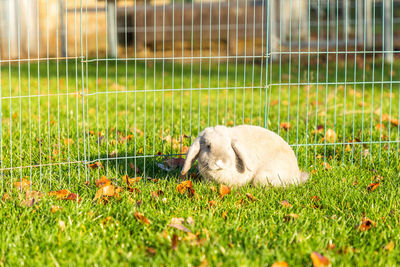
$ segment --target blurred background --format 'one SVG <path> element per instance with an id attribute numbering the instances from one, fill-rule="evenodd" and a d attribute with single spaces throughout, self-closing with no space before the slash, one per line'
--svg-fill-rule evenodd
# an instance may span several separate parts
<path id="1" fill-rule="evenodd" d="M 152 1 L 110 0 L 106 1 L 86 0 L 0 0 L 0 60 L 35 58 L 76 57 L 96 58 L 113 57 L 127 58 L 136 57 L 194 57 L 212 55 L 261 57 L 266 55 L 266 49 L 273 53 L 301 50 L 345 50 L 350 51 L 356 49 L 393 51 L 400 46 L 400 1 L 376 0 L 338 0 L 334 1 L 308 0 L 263 0 L 249 1 L 239 0 L 218 1 L 202 0 L 186 1 L 156 0 Z M 268 8 L 273 12 L 267 14 Z"/>

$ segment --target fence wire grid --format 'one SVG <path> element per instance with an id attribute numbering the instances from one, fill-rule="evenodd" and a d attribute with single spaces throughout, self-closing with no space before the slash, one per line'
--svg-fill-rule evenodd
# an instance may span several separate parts
<path id="1" fill-rule="evenodd" d="M 341 165 L 355 164 L 361 167 L 397 166 L 399 155 L 400 109 L 398 48 L 400 44 L 400 1 L 390 0 L 287 0 L 168 1 L 94 0 L 1 0 L 0 5 L 0 123 L 1 191 L 24 179 L 41 188 L 78 188 L 78 181 L 91 181 L 103 175 L 118 180 L 123 175 L 149 177 L 176 177 L 188 147 L 201 130 L 209 126 L 251 124 L 267 128 L 281 135 L 293 148 L 303 169 L 329 168 Z"/>

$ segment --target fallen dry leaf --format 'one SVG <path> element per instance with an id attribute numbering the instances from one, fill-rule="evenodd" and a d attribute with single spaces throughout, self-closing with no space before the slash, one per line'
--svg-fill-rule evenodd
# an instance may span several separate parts
<path id="1" fill-rule="evenodd" d="M 384 124 L 377 124 L 375 127 L 376 130 L 383 129 L 385 129 L 386 128 Z"/>
<path id="2" fill-rule="evenodd" d="M 388 251 L 392 251 L 394 249 L 395 245 L 394 241 L 392 240 L 383 248 Z"/>
<path id="3" fill-rule="evenodd" d="M 327 245 L 327 249 L 332 250 L 336 248 L 336 245 L 334 243 L 330 243 Z"/>
<path id="4" fill-rule="evenodd" d="M 332 169 L 332 167 L 329 163 L 325 162 L 323 162 L 323 167 L 327 170 L 328 170 Z"/>
<path id="5" fill-rule="evenodd" d="M 58 226 L 61 232 L 65 230 L 66 226 L 64 221 L 60 220 L 58 223 Z"/>
<path id="6" fill-rule="evenodd" d="M 362 220 L 362 222 L 360 226 L 359 225 L 359 230 L 361 231 L 365 231 L 369 230 L 372 226 L 376 226 L 376 222 L 373 221 L 369 219 L 364 217 Z"/>
<path id="7" fill-rule="evenodd" d="M 2 201 L 6 202 L 5 201 L 11 200 L 11 196 L 7 193 L 4 193 L 2 197 Z"/>
<path id="8" fill-rule="evenodd" d="M 155 255 L 156 253 L 156 249 L 155 249 L 151 247 L 147 247 L 146 250 L 147 253 L 151 255 Z"/>
<path id="9" fill-rule="evenodd" d="M 327 142 L 334 143 L 336 139 L 337 136 L 334 130 L 330 129 L 327 129 L 325 133 L 324 141 L 325 139 Z"/>
<path id="10" fill-rule="evenodd" d="M 181 231 L 187 232 L 191 232 L 190 230 L 183 225 L 179 223 L 172 223 L 167 226 L 177 229 Z"/>
<path id="11" fill-rule="evenodd" d="M 312 201 L 316 202 L 320 201 L 320 197 L 319 197 L 315 195 L 316 196 L 312 196 L 311 199 Z"/>
<path id="12" fill-rule="evenodd" d="M 291 213 L 287 215 L 284 217 L 284 222 L 286 222 L 300 218 L 299 217 L 299 215 L 297 214 Z"/>
<path id="13" fill-rule="evenodd" d="M 172 219 L 171 217 L 171 224 L 183 224 L 185 220 L 185 219 L 180 217 L 178 218 L 173 217 Z"/>
<path id="14" fill-rule="evenodd" d="M 221 215 L 224 220 L 228 219 L 227 218 L 227 214 L 228 216 L 227 212 L 223 212 Z"/>
<path id="15" fill-rule="evenodd" d="M 330 266 L 330 262 L 328 258 L 316 252 L 312 252 L 310 256 L 312 260 L 313 264 L 314 267 L 319 267 Z"/>
<path id="16" fill-rule="evenodd" d="M 136 211 L 134 215 L 137 220 L 144 224 L 149 225 L 151 224 L 151 221 L 145 217 L 142 213 L 137 212 Z"/>
<path id="17" fill-rule="evenodd" d="M 169 158 L 166 160 L 164 160 L 164 164 L 170 168 L 174 169 L 178 167 L 183 167 L 185 160 L 186 159 L 180 158 Z"/>
<path id="18" fill-rule="evenodd" d="M 247 193 L 246 192 L 246 197 L 251 201 L 255 201 L 258 199 L 252 195 L 253 194 Z"/>
<path id="19" fill-rule="evenodd" d="M 287 131 L 288 130 L 291 128 L 291 124 L 288 122 L 283 122 L 280 124 L 280 128 L 282 128 L 282 129 Z"/>
<path id="20" fill-rule="evenodd" d="M 367 190 L 367 191 L 371 192 L 375 190 L 380 184 L 379 182 L 375 182 L 377 183 L 372 183 L 368 185 Z"/>
<path id="21" fill-rule="evenodd" d="M 129 179 L 128 175 L 124 175 L 123 178 L 123 179 L 128 185 L 132 185 L 142 180 L 142 177 L 130 178 Z"/>
<path id="22" fill-rule="evenodd" d="M 231 188 L 225 185 L 223 185 L 221 184 L 219 188 L 219 193 L 222 199 L 225 195 L 226 195 L 230 193 L 231 192 Z"/>
<path id="23" fill-rule="evenodd" d="M 51 206 L 51 211 L 52 213 L 56 213 L 58 211 L 62 211 L 63 208 L 60 206 Z"/>
<path id="24" fill-rule="evenodd" d="M 208 202 L 211 208 L 212 207 L 216 205 L 216 201 L 212 200 Z"/>
<path id="25" fill-rule="evenodd" d="M 383 177 L 379 175 L 376 175 L 372 177 L 372 180 L 376 183 L 377 183 L 384 180 L 384 177 Z"/>
<path id="26" fill-rule="evenodd" d="M 177 185 L 176 189 L 180 194 L 184 194 L 186 191 L 188 194 L 188 196 L 192 196 L 196 193 L 195 192 L 193 188 L 193 185 L 191 180 L 187 180 Z"/>
<path id="27" fill-rule="evenodd" d="M 98 162 L 95 162 L 91 164 L 89 164 L 89 167 L 93 169 L 102 168 L 103 168 L 103 166 L 101 162 L 100 161 L 96 161 Z"/>
<path id="28" fill-rule="evenodd" d="M 195 223 L 194 219 L 192 217 L 188 217 L 186 220 L 187 224 L 190 225 L 194 225 Z"/>
<path id="29" fill-rule="evenodd" d="M 187 153 L 189 149 L 190 148 L 186 146 L 182 146 L 182 148 L 180 150 L 181 154 L 187 154 Z"/>
<path id="30" fill-rule="evenodd" d="M 13 185 L 19 190 L 21 190 L 31 185 L 32 183 L 29 181 L 23 178 L 21 180 L 20 178 L 18 182 L 14 182 Z"/>
<path id="31" fill-rule="evenodd" d="M 178 245 L 178 242 L 179 240 L 177 235 L 175 234 L 174 233 L 171 239 L 171 246 L 173 250 L 177 250 L 176 249 Z"/>
<path id="32" fill-rule="evenodd" d="M 76 201 L 79 203 L 81 202 L 81 199 L 78 194 L 72 193 L 70 193 L 65 199 L 65 200 L 69 200 Z"/>
<path id="33" fill-rule="evenodd" d="M 155 199 L 158 199 L 159 197 L 164 195 L 164 192 L 162 190 L 159 190 L 151 192 L 151 197 Z"/>
<path id="34" fill-rule="evenodd" d="M 287 200 L 282 200 L 280 204 L 284 207 L 289 208 L 290 208 L 294 205 L 290 204 Z"/>
<path id="35" fill-rule="evenodd" d="M 102 176 L 101 178 L 95 181 L 96 186 L 98 187 L 102 187 L 108 185 L 112 184 L 111 183 L 111 179 L 110 181 L 106 176 Z"/>
<path id="36" fill-rule="evenodd" d="M 72 139 L 64 139 L 64 144 L 66 145 L 70 144 L 70 145 L 74 144 L 74 140 Z"/>
<path id="37" fill-rule="evenodd" d="M 95 197 L 94 197 L 93 201 L 99 199 L 104 196 L 109 197 L 114 197 L 116 192 L 114 191 L 116 191 L 114 186 L 110 184 L 107 184 L 99 189 L 96 193 Z"/>
<path id="38" fill-rule="evenodd" d="M 49 192 L 48 196 L 54 196 L 58 199 L 63 199 L 67 197 L 71 192 L 67 189 L 63 189 L 61 190 Z"/>
<path id="39" fill-rule="evenodd" d="M 288 263 L 284 261 L 278 261 L 280 262 L 276 262 L 271 265 L 271 267 L 289 267 Z"/>

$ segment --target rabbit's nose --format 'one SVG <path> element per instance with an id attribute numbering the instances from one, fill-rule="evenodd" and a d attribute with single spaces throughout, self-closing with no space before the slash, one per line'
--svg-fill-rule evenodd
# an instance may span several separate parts
<path id="1" fill-rule="evenodd" d="M 223 164 L 222 160 L 218 160 L 217 162 L 216 160 L 216 164 L 219 168 L 223 169 L 221 168 L 224 168 L 224 162 Z"/>

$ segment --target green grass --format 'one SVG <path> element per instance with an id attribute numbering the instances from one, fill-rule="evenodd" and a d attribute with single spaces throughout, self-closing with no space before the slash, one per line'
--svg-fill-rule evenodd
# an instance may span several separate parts
<path id="1" fill-rule="evenodd" d="M 399 118 L 399 95 L 400 65 L 396 63 L 391 76 L 389 65 L 383 65 L 378 59 L 374 65 L 367 59 L 365 73 L 358 63 L 354 69 L 354 59 L 348 58 L 347 66 L 340 60 L 336 70 L 336 61 L 329 57 L 328 65 L 312 56 L 308 67 L 306 57 L 300 64 L 292 58 L 292 64 L 273 64 L 268 77 L 270 86 L 265 89 L 265 66 L 229 63 L 207 62 L 189 64 L 153 62 L 144 63 L 104 62 L 83 64 L 46 62 L 1 67 L 1 191 L 11 196 L 10 200 L 1 202 L 0 263 L 7 265 L 27 264 L 68 265 L 198 265 L 206 259 L 210 266 L 268 265 L 283 260 L 294 266 L 302 265 L 311 266 L 310 252 L 316 251 L 328 257 L 333 266 L 376 265 L 396 265 L 399 257 L 399 177 L 398 172 L 399 128 L 385 120 L 385 115 Z M 210 125 L 244 123 L 260 125 L 277 132 L 291 144 L 297 154 L 301 168 L 311 172 L 311 180 L 301 187 L 279 188 L 259 188 L 247 187 L 236 189 L 222 199 L 211 189 L 212 185 L 199 181 L 194 181 L 195 197 L 179 194 L 176 189 L 179 169 L 166 173 L 156 166 L 165 159 L 157 154 L 175 155 L 180 153 L 180 145 L 188 145 L 200 130 Z M 124 173 L 130 176 L 157 177 L 159 182 L 138 182 L 139 193 L 122 192 L 119 200 L 113 198 L 105 205 L 93 201 L 97 189 L 93 182 L 104 174 L 122 187 Z M 13 183 L 26 176 L 33 182 L 32 189 L 43 192 L 65 188 L 79 194 L 82 200 L 79 204 L 45 196 L 32 207 L 24 206 L 25 194 L 18 192 Z M 172 217 L 193 218 L 195 224 L 185 225 L 202 240 L 198 244 L 185 240 L 187 233 L 169 227 Z M 357 228 L 364 216 L 376 222 L 376 226 L 363 233 Z M 323 139 L 326 129 L 333 129 L 338 136 L 333 145 Z M 189 136 L 180 144 L 174 145 L 164 140 L 169 134 L 176 138 L 182 134 Z M 385 178 L 372 193 L 366 189 L 377 174 Z M 146 226 L 135 219 L 135 212 L 142 212 L 152 223 Z M 87 163 L 101 161 L 104 169 L 91 169 Z M 151 191 L 163 190 L 164 195 L 157 199 L 151 198 Z M 287 132 L 280 127 L 281 122 L 290 122 L 291 128 Z M 297 219 L 285 221 L 284 217 L 291 213 L 300 215 Z M 173 250 L 171 240 L 175 233 L 178 237 L 178 246 Z M 131 134 L 134 138 L 123 143 L 114 141 Z M 384 247 L 393 239 L 395 248 L 388 252 Z M 64 209 L 53 214 L 50 210 L 54 204 Z M 294 206 L 287 208 L 279 204 L 285 199 Z M 249 192 L 258 199 L 252 202 L 245 197 Z M 138 174 L 129 166 L 135 163 L 141 170 Z M 97 133 L 102 131 L 104 138 L 99 144 Z M 311 200 L 314 195 L 322 199 L 316 204 Z M 59 221 L 65 222 L 65 230 L 60 230 Z M 333 169 L 324 169 L 324 161 L 331 165 Z M 317 126 L 323 127 L 320 133 L 313 132 Z M 156 249 L 154 255 L 148 252 L 149 247 Z M 329 242 L 337 246 L 333 249 L 328 248 Z M 208 202 L 212 200 L 216 202 L 212 208 Z"/>

